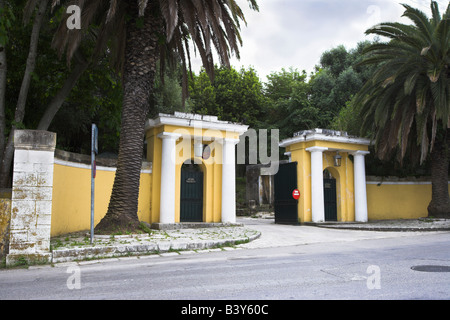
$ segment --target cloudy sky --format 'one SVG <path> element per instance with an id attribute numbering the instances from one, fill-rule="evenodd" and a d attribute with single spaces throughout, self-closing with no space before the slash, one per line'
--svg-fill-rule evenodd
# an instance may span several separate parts
<path id="1" fill-rule="evenodd" d="M 247 25 L 241 25 L 241 33 L 243 40 L 243 46 L 240 51 L 241 60 L 233 59 L 231 64 L 237 69 L 252 66 L 257 72 L 262 82 L 267 80 L 266 76 L 272 72 L 291 67 L 300 70 L 305 70 L 308 74 L 314 70 L 314 66 L 319 63 L 320 56 L 325 51 L 342 44 L 348 49 L 355 48 L 357 43 L 374 37 L 364 35 L 365 30 L 379 22 L 394 21 L 400 21 L 410 23 L 409 19 L 400 18 L 404 10 L 400 3 L 405 3 L 420 9 L 429 15 L 429 0 L 258 0 L 260 11 L 256 12 L 248 9 L 247 0 L 237 0 L 245 14 Z M 201 64 L 200 60 L 193 58 L 193 69 L 197 73 Z M 448 4 L 448 0 L 438 0 L 442 13 Z"/>

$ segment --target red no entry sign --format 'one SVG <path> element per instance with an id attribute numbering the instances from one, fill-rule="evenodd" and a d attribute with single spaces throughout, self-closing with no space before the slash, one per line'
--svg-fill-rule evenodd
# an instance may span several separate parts
<path id="1" fill-rule="evenodd" d="M 298 200 L 300 197 L 300 191 L 298 189 L 294 189 L 292 193 L 293 198 L 296 200 Z"/>

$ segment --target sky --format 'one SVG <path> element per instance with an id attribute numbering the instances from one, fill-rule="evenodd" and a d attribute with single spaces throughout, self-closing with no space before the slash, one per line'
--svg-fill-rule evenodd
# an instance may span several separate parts
<path id="1" fill-rule="evenodd" d="M 241 23 L 241 34 L 243 41 L 243 45 L 240 50 L 240 60 L 233 58 L 230 62 L 235 69 L 252 67 L 257 73 L 262 82 L 266 82 L 269 74 L 273 72 L 279 72 L 283 68 L 287 69 L 291 67 L 300 71 L 305 70 L 308 74 L 314 71 L 314 66 L 319 64 L 321 53 L 343 44 L 349 50 L 355 48 L 358 42 L 373 39 L 373 35 L 365 36 L 364 31 L 380 22 L 392 22 L 396 21 L 410 24 L 411 20 L 401 17 L 405 9 L 400 3 L 408 4 L 423 11 L 430 17 L 430 0 L 258 0 L 259 12 L 249 9 L 247 0 L 236 0 L 244 12 L 247 25 Z M 198 73 L 201 67 L 201 61 L 199 57 L 191 57 L 193 70 Z M 449 0 L 438 0 L 442 14 L 446 8 Z M 219 59 L 214 59 L 217 64 Z"/>

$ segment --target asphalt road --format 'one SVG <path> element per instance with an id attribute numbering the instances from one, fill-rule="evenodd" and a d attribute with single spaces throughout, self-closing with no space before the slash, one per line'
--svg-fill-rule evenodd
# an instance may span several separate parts
<path id="1" fill-rule="evenodd" d="M 450 261 L 450 232 L 406 233 L 376 233 L 369 231 L 334 230 L 276 225 L 276 234 L 271 234 L 274 238 L 282 238 L 291 232 L 305 233 L 327 241 L 285 243 L 268 241 L 270 235 L 245 245 L 241 249 L 181 255 L 176 253 L 163 257 L 135 257 L 89 262 L 77 264 L 71 263 L 21 269 L 0 269 L 0 299 L 145 299 L 168 300 L 248 300 L 351 299 L 385 300 L 434 299 L 450 300 Z M 262 223 L 254 226 L 268 231 L 275 226 Z M 416 266 L 426 266 L 423 271 L 412 270 Z M 441 266 L 435 270 L 427 266 Z M 356 236 L 351 241 L 351 232 Z"/>

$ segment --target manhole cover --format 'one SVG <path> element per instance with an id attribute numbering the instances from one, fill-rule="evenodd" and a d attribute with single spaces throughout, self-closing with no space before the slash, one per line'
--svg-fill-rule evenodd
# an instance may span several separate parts
<path id="1" fill-rule="evenodd" d="M 450 272 L 450 266 L 429 265 L 428 265 L 417 265 L 419 266 L 415 266 L 411 267 L 412 270 L 426 272 Z"/>

